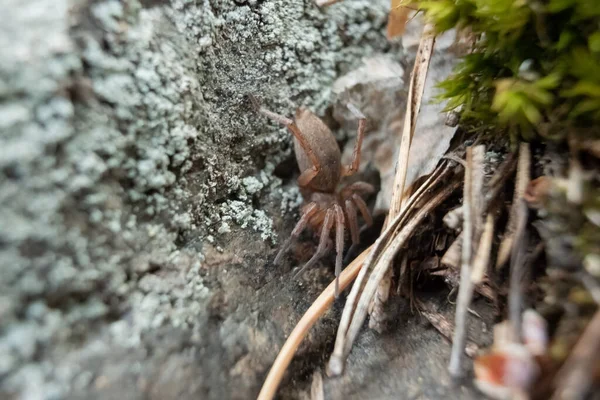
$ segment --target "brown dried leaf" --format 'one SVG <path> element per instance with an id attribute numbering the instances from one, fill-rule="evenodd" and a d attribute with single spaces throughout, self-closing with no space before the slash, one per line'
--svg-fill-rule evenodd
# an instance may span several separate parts
<path id="1" fill-rule="evenodd" d="M 391 0 L 391 8 L 388 19 L 387 30 L 387 38 L 391 39 L 404 33 L 406 25 L 408 21 L 410 12 L 413 10 L 401 4 L 406 1 L 400 0 Z"/>

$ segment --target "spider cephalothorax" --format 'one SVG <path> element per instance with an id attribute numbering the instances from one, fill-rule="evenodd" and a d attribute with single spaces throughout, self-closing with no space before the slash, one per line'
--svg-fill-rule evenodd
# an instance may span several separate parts
<path id="1" fill-rule="evenodd" d="M 344 243 L 345 227 L 348 226 L 353 244 L 358 244 L 359 234 L 357 218 L 357 209 L 361 214 L 369 226 L 372 221 L 368 208 L 361 195 L 373 192 L 374 188 L 370 184 L 363 182 L 356 182 L 339 189 L 340 180 L 357 172 L 360 162 L 360 153 L 366 122 L 364 115 L 352 105 L 348 104 L 348 109 L 359 119 L 357 137 L 351 165 L 342 165 L 340 150 L 332 133 L 322 120 L 307 109 L 301 108 L 296 111 L 295 121 L 267 110 L 256 103 L 257 107 L 262 114 L 286 126 L 294 136 L 294 145 L 297 162 L 301 171 L 298 181 L 305 199 L 310 199 L 302 208 L 302 215 L 292 232 L 290 237 L 286 240 L 275 259 L 276 264 L 280 262 L 286 250 L 309 224 L 320 237 L 317 251 L 305 265 L 301 268 L 300 272 L 315 264 L 327 251 L 333 228 L 335 227 L 336 266 L 335 271 L 336 278 L 341 274 Z M 336 280 L 336 295 L 338 291 L 337 278 Z"/>

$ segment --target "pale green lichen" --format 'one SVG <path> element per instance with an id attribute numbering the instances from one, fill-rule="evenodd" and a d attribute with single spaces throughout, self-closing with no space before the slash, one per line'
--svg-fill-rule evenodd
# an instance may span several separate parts
<path id="1" fill-rule="evenodd" d="M 25 6 L 16 0 L 3 3 L 3 23 L 0 27 L 0 145 L 0 256 L 4 265 L 0 280 L 0 396 L 48 399 L 68 397 L 70 391 L 88 393 L 104 363 L 130 378 L 136 362 L 133 356 L 124 362 L 110 361 L 111 349 L 157 341 L 170 344 L 171 337 L 150 340 L 146 335 L 169 325 L 197 338 L 199 349 L 211 338 L 207 323 L 210 292 L 203 279 L 202 243 L 224 246 L 243 226 L 264 240 L 274 241 L 276 235 L 271 218 L 262 208 L 284 198 L 288 215 L 299 203 L 296 189 L 282 190 L 273 167 L 291 155 L 289 134 L 259 117 L 246 105 L 245 95 L 252 92 L 286 115 L 302 102 L 320 113 L 329 105 L 329 87 L 335 77 L 370 53 L 387 49 L 383 34 L 387 2 L 354 1 L 352 5 L 324 12 L 307 3 L 289 3 L 282 0 L 247 2 L 243 7 L 231 1 L 99 1 L 34 0 Z M 153 353 L 144 364 L 147 377 L 161 356 Z"/>

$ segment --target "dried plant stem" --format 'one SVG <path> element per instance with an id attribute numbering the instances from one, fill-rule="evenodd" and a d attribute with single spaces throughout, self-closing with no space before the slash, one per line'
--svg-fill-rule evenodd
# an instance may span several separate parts
<path id="1" fill-rule="evenodd" d="M 258 397 L 259 400 L 269 400 L 273 398 L 285 372 L 300 344 L 317 321 L 328 309 L 334 301 L 335 289 L 335 280 L 325 289 L 306 312 L 290 334 L 280 351 L 272 366 L 262 387 Z M 349 265 L 343 271 L 339 277 L 340 290 L 344 290 L 356 277 L 371 248 L 369 248 L 364 251 Z"/>
<path id="2" fill-rule="evenodd" d="M 484 227 L 473 262 L 473 268 L 471 278 L 474 284 L 479 284 L 482 280 L 486 272 L 486 269 L 489 263 L 492 245 L 494 229 L 494 217 L 490 212 L 487 216 Z"/>
<path id="3" fill-rule="evenodd" d="M 528 209 L 523 200 L 520 200 L 517 206 L 518 219 L 514 238 L 515 242 L 511 257 L 509 285 L 509 296 L 508 300 L 509 306 L 509 320 L 511 321 L 512 341 L 520 342 L 520 338 L 523 304 L 523 290 L 526 270 L 525 265 L 525 254 L 527 247 L 527 240 L 526 227 L 528 216 Z"/>
<path id="4" fill-rule="evenodd" d="M 358 298 L 359 289 L 358 280 L 353 287 L 344 311 L 346 315 L 342 317 L 334 350 L 328 365 L 328 371 L 332 376 L 341 374 L 346 359 L 352 347 L 354 341 L 365 319 L 369 305 L 377 288 L 395 256 L 401 247 L 405 244 L 421 221 L 442 202 L 459 186 L 459 182 L 453 182 L 442 188 L 419 209 L 414 214 L 406 223 L 398 233 L 394 235 L 387 246 L 382 246 L 380 241 L 386 238 L 385 231 L 374 247 L 380 246 L 384 248 L 383 252 L 378 252 L 374 249 L 362 268 L 359 278 L 364 278 L 370 266 L 374 266 Z M 394 228 L 394 222 L 389 227 Z M 375 257 L 379 253 L 381 257 Z M 346 330 L 341 329 L 347 326 Z M 397 217 L 402 217 L 402 214 Z"/>
<path id="5" fill-rule="evenodd" d="M 446 318 L 440 313 L 433 310 L 433 307 L 427 304 L 424 304 L 417 300 L 420 312 L 432 325 L 437 331 L 449 341 L 452 342 L 452 336 L 455 329 L 453 323 Z M 465 348 L 465 354 L 470 357 L 474 357 L 479 349 L 475 343 L 468 341 L 467 340 Z"/>
<path id="6" fill-rule="evenodd" d="M 383 331 L 386 315 L 384 307 L 389 297 L 393 278 L 393 269 L 389 268 L 385 274 L 381 282 L 371 303 L 369 310 L 370 319 L 369 320 L 369 328 L 381 333 Z"/>
<path id="7" fill-rule="evenodd" d="M 589 276 L 588 273 L 584 273 L 578 275 L 580 281 L 586 289 L 597 304 L 600 305 L 600 286 L 593 277 Z"/>
<path id="8" fill-rule="evenodd" d="M 597 370 L 597 358 L 600 351 L 600 308 L 595 313 L 570 355 L 561 368 L 556 378 L 557 388 L 551 400 L 574 399 L 584 399 L 593 384 L 594 376 Z"/>
<path id="9" fill-rule="evenodd" d="M 463 233 L 461 232 L 454 240 L 448 248 L 443 256 L 441 260 L 441 264 L 445 265 L 452 269 L 456 269 L 457 270 L 460 265 L 462 250 Z"/>
<path id="10" fill-rule="evenodd" d="M 471 264 L 473 255 L 472 245 L 475 238 L 477 225 L 473 222 L 481 219 L 480 215 L 483 205 L 481 200 L 482 196 L 483 178 L 483 161 L 485 150 L 483 146 L 467 147 L 463 200 L 463 238 L 461 258 L 461 270 L 460 283 L 455 318 L 455 328 L 449 366 L 449 371 L 452 376 L 456 377 L 461 375 L 461 362 L 466 340 L 466 326 L 468 310 L 473 295 L 472 268 Z M 478 188 L 479 192 L 474 192 L 474 188 Z"/>
<path id="11" fill-rule="evenodd" d="M 398 231 L 406 219 L 408 213 L 404 212 L 397 216 L 383 231 L 372 247 L 372 250 L 364 264 L 350 292 L 343 310 L 336 338 L 334 353 L 341 357 L 345 343 L 347 330 L 352 319 L 358 297 L 364 286 L 363 283 L 366 276 L 373 268 L 373 263 L 376 261 L 392 238 Z M 438 181 L 447 176 L 450 171 L 449 167 L 443 162 L 428 178 L 411 197 L 405 210 L 410 210 L 414 205 L 422 200 L 428 190 L 437 184 Z M 333 369 L 329 368 L 328 373 L 333 375 L 340 374 L 343 368 L 343 364 Z"/>
<path id="12" fill-rule="evenodd" d="M 497 257 L 496 268 L 500 268 L 509 260 L 513 246 L 519 217 L 518 213 L 519 205 L 522 200 L 530 180 L 530 175 L 531 155 L 528 143 L 521 142 L 519 149 L 519 157 L 517 167 L 517 173 L 513 201 L 509 215 L 509 219 L 505 233 L 499 248 Z"/>
<path id="13" fill-rule="evenodd" d="M 408 167 L 410 149 L 422 100 L 428 70 L 435 43 L 435 36 L 431 25 L 426 25 L 422 34 L 410 81 L 404 124 L 393 189 L 390 211 L 384 225 L 384 229 L 390 221 L 396 217 L 406 205 L 409 193 L 405 193 L 405 183 Z M 382 284 L 378 291 L 379 295 L 374 300 L 369 312 L 374 317 L 369 323 L 370 328 L 380 330 L 381 326 L 380 322 L 385 314 L 384 305 L 388 297 L 392 275 L 390 270 L 382 280 Z"/>
<path id="14" fill-rule="evenodd" d="M 389 221 L 400 213 L 405 199 L 405 182 L 408 169 L 409 156 L 412 139 L 416 125 L 417 118 L 419 113 L 428 70 L 435 43 L 435 38 L 432 25 L 426 25 L 422 34 L 410 81 L 405 118 L 393 189 Z"/>
<path id="15" fill-rule="evenodd" d="M 311 386 L 311 391 L 310 400 L 323 400 L 325 399 L 322 374 L 320 369 L 317 369 L 313 374 L 313 378 Z"/>

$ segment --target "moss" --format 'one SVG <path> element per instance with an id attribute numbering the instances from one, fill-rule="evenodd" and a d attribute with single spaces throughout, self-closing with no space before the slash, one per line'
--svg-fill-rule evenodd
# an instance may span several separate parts
<path id="1" fill-rule="evenodd" d="M 458 26 L 473 40 L 473 52 L 464 58 L 452 76 L 439 86 L 444 90 L 440 97 L 448 100 L 448 109 L 460 109 L 463 125 L 481 127 L 482 123 L 510 133 L 514 137 L 532 138 L 540 135 L 548 139 L 564 138 L 571 133 L 600 137 L 598 130 L 581 132 L 578 128 L 600 122 L 600 7 L 591 0 L 540 0 L 534 1 L 512 0 L 429 0 L 416 2 L 439 33 Z"/>

